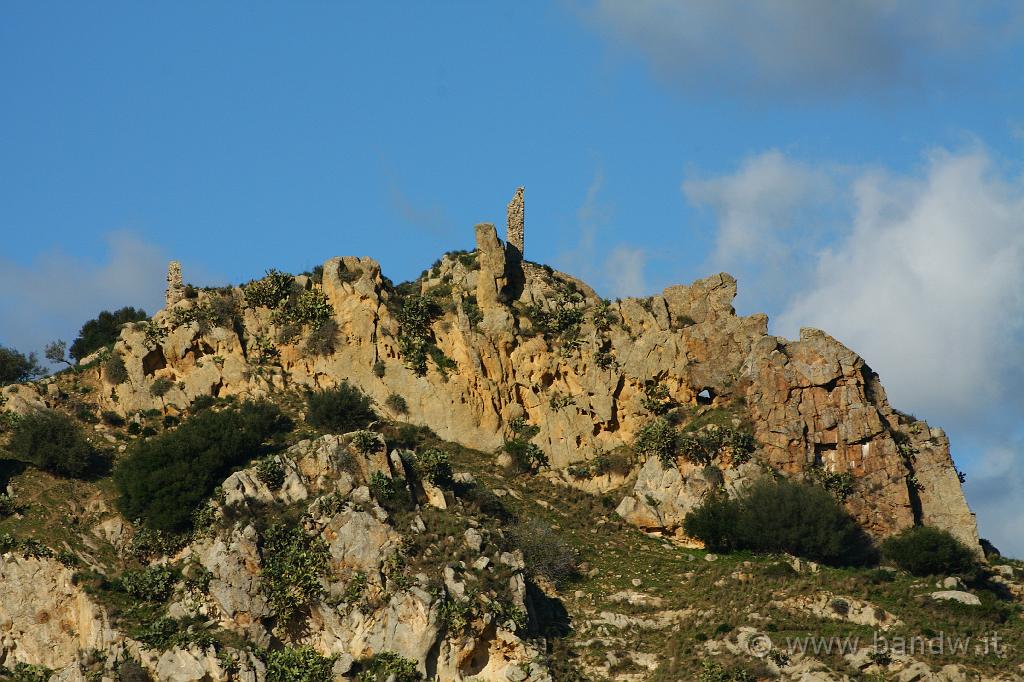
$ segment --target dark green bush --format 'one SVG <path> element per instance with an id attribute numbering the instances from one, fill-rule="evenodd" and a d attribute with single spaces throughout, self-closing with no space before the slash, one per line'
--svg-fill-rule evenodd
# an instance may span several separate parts
<path id="1" fill-rule="evenodd" d="M 977 556 L 960 541 L 946 531 L 928 526 L 909 528 L 898 535 L 886 539 L 881 546 L 883 556 L 894 563 L 900 568 L 916 576 L 947 575 L 967 574 L 977 567 Z"/>
<path id="2" fill-rule="evenodd" d="M 127 381 L 128 377 L 127 369 L 123 360 L 118 354 L 112 353 L 104 362 L 102 366 L 103 375 L 107 382 L 114 385 L 119 385 Z"/>
<path id="3" fill-rule="evenodd" d="M 240 407 L 218 412 L 207 410 L 196 415 L 173 431 L 167 431 L 144 442 L 139 442 L 115 470 L 115 482 L 120 493 L 119 506 L 127 518 L 136 519 L 155 529 L 167 531 L 184 531 L 191 528 L 193 513 L 234 468 L 241 466 L 258 454 L 261 444 L 272 435 L 288 430 L 291 424 L 274 405 L 267 403 L 244 403 Z"/>
<path id="4" fill-rule="evenodd" d="M 285 479 L 285 470 L 281 464 L 275 456 L 270 455 L 263 458 L 258 461 L 256 467 L 256 477 L 272 490 L 280 489 Z"/>
<path id="5" fill-rule="evenodd" d="M 57 475 L 77 478 L 90 476 L 101 472 L 105 464 L 105 459 L 86 439 L 81 427 L 70 418 L 60 413 L 48 410 L 41 410 L 24 416 L 14 427 L 7 449 L 17 458 Z"/>
<path id="6" fill-rule="evenodd" d="M 145 320 L 148 316 L 144 310 L 131 307 L 125 307 L 112 312 L 104 310 L 95 318 L 86 322 L 80 329 L 79 335 L 71 345 L 69 353 L 74 359 L 79 360 L 99 349 L 114 343 L 119 336 L 121 327 L 127 323 Z"/>
<path id="7" fill-rule="evenodd" d="M 764 480 L 751 485 L 737 498 L 731 499 L 722 494 L 711 495 L 685 518 L 684 529 L 687 534 L 703 541 L 709 550 L 723 552 L 738 550 L 749 550 L 757 552 L 785 552 L 831 565 L 863 565 L 875 560 L 874 548 L 866 534 L 828 492 L 817 486 L 781 481 Z"/>
<path id="8" fill-rule="evenodd" d="M 392 393 L 385 401 L 385 406 L 397 414 L 408 414 L 408 405 L 406 400 L 400 394 Z"/>
<path id="9" fill-rule="evenodd" d="M 103 411 L 101 414 L 102 421 L 107 424 L 114 427 L 121 427 L 125 425 L 125 419 L 118 413 L 111 411 Z"/>
<path id="10" fill-rule="evenodd" d="M 12 682 L 46 682 L 53 676 L 54 671 L 42 665 L 30 664 L 22 662 L 14 664 L 12 670 L 0 665 L 0 680 Z"/>
<path id="11" fill-rule="evenodd" d="M 369 398 L 358 389 L 345 381 L 336 387 L 310 393 L 307 398 L 307 421 L 315 427 L 336 433 L 345 433 L 364 428 L 378 417 L 372 408 Z"/>
<path id="12" fill-rule="evenodd" d="M 160 377 L 153 382 L 150 388 L 150 392 L 152 396 L 161 398 L 167 394 L 175 385 L 173 381 L 165 377 Z"/>
<path id="13" fill-rule="evenodd" d="M 312 326 L 303 348 L 306 355 L 315 356 L 326 356 L 331 354 L 335 351 L 338 334 L 338 324 L 333 318 L 329 317 Z"/>
<path id="14" fill-rule="evenodd" d="M 32 353 L 26 355 L 14 349 L 0 346 L 0 386 L 27 381 L 43 374 L 44 370 L 39 364 L 36 355 Z"/>

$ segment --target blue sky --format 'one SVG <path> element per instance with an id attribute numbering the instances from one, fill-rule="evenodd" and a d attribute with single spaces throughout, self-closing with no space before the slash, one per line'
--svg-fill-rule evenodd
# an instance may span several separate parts
<path id="1" fill-rule="evenodd" d="M 395 282 L 412 278 L 445 250 L 470 247 L 474 222 L 499 222 L 516 185 L 527 186 L 527 257 L 582 275 L 608 296 L 647 294 L 724 269 L 740 278 L 739 312 L 767 311 L 776 333 L 793 336 L 802 323 L 824 327 L 859 352 L 880 372 L 895 405 L 948 428 L 985 536 L 1024 556 L 1024 436 L 1020 421 L 1024 368 L 1024 184 L 1020 181 L 1024 133 L 1024 6 L 1021 2 L 765 2 L 755 8 L 737 1 L 594 0 L 585 2 L 470 3 L 7 3 L 0 12 L 0 231 L 0 343 L 31 351 L 55 336 L 69 339 L 97 309 L 130 304 L 157 307 L 167 258 L 181 259 L 188 279 L 200 284 L 245 281 L 272 267 L 299 272 L 336 254 L 373 255 Z"/>

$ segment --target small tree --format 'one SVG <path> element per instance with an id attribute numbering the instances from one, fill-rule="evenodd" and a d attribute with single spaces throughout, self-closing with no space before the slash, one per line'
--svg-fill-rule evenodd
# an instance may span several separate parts
<path id="1" fill-rule="evenodd" d="M 0 386 L 28 381 L 44 374 L 43 368 L 39 365 L 36 355 L 32 353 L 26 355 L 12 348 L 6 348 L 0 345 Z"/>
<path id="2" fill-rule="evenodd" d="M 307 419 L 313 426 L 336 433 L 345 433 L 364 428 L 377 417 L 372 408 L 369 398 L 358 389 L 345 381 L 336 387 L 311 393 L 307 398 Z"/>
<path id="3" fill-rule="evenodd" d="M 44 351 L 44 355 L 47 360 L 54 363 L 63 363 L 73 368 L 73 363 L 67 359 L 67 343 L 62 340 L 56 340 L 46 345 Z"/>
<path id="4" fill-rule="evenodd" d="M 41 410 L 29 414 L 19 421 L 12 433 L 8 448 L 15 456 L 42 469 L 61 476 L 82 477 L 94 473 L 102 464 L 102 458 L 87 440 L 78 424 L 63 414 L 48 410 Z"/>
<path id="5" fill-rule="evenodd" d="M 127 323 L 145 320 L 148 316 L 144 310 L 131 307 L 124 307 L 113 312 L 102 310 L 97 317 L 83 324 L 78 337 L 71 345 L 70 350 L 71 357 L 78 361 L 95 351 L 111 344 L 117 339 L 122 326 Z"/>

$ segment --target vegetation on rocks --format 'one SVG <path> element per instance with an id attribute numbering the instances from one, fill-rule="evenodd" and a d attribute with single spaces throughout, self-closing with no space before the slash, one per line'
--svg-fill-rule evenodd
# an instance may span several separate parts
<path id="1" fill-rule="evenodd" d="M 106 459 L 86 438 L 79 424 L 64 414 L 50 410 L 38 410 L 19 419 L 13 428 L 7 448 L 14 456 L 39 468 L 58 475 L 78 478 L 90 476 L 100 473 L 106 463 Z"/>
<path id="2" fill-rule="evenodd" d="M 747 550 L 758 552 L 786 552 L 832 565 L 865 565 L 875 557 L 871 541 L 846 511 L 839 506 L 831 495 L 819 487 L 785 481 L 764 480 L 752 485 L 734 499 L 722 494 L 711 495 L 697 508 L 686 516 L 684 529 L 690 536 L 700 539 L 710 550 L 724 552 Z"/>
<path id="3" fill-rule="evenodd" d="M 27 381 L 40 376 L 43 372 L 43 368 L 39 365 L 38 358 L 32 353 L 26 355 L 14 349 L 0 346 L 0 386 Z"/>
<path id="4" fill-rule="evenodd" d="M 264 660 L 267 666 L 266 678 L 267 682 L 330 682 L 333 678 L 332 673 L 333 659 L 321 655 L 314 649 L 310 647 L 285 647 L 280 649 L 264 651 Z"/>
<path id="5" fill-rule="evenodd" d="M 531 441 L 540 431 L 538 426 L 529 424 L 523 417 L 517 417 L 509 421 L 508 430 L 503 447 L 504 452 L 510 457 L 513 468 L 520 473 L 534 473 L 549 465 L 548 457 L 539 446 Z"/>
<path id="6" fill-rule="evenodd" d="M 269 528 L 264 535 L 261 550 L 263 559 L 262 570 L 262 588 L 267 597 L 274 615 L 284 623 L 291 621 L 296 615 L 310 607 L 322 597 L 324 589 L 321 581 L 327 570 L 328 559 L 326 545 L 321 538 L 308 535 L 301 527 L 284 523 L 279 523 Z"/>
<path id="7" fill-rule="evenodd" d="M 92 353 L 113 343 L 118 337 L 121 328 L 124 324 L 146 320 L 148 316 L 144 310 L 131 307 L 125 307 L 112 312 L 104 310 L 99 313 L 97 317 L 84 323 L 80 330 L 78 337 L 72 342 L 69 352 L 74 359 L 81 360 Z"/>
<path id="8" fill-rule="evenodd" d="M 344 380 L 339 386 L 309 393 L 307 397 L 307 421 L 317 428 L 336 433 L 344 433 L 364 428 L 377 417 L 367 396 Z"/>
<path id="9" fill-rule="evenodd" d="M 978 565 L 977 556 L 961 542 L 947 532 L 936 528 L 924 526 L 911 528 L 898 535 L 886 539 L 881 546 L 883 556 L 910 574 L 918 576 L 947 575 L 963 575 L 972 572 Z"/>
<path id="10" fill-rule="evenodd" d="M 244 403 L 240 407 L 199 413 L 177 428 L 136 444 L 133 449 L 115 468 L 114 479 L 120 495 L 118 505 L 128 519 L 138 519 L 154 529 L 166 531 L 183 531 L 191 528 L 194 513 L 233 469 L 244 464 L 259 453 L 261 444 L 271 437 L 290 428 L 290 423 L 276 406 L 268 403 Z"/>

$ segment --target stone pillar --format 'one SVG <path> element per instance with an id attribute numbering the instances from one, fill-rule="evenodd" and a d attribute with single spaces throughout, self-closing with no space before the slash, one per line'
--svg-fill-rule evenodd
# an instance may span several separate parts
<path id="1" fill-rule="evenodd" d="M 166 307 L 170 307 L 179 301 L 185 298 L 180 262 L 173 260 L 168 263 L 167 278 L 166 277 L 167 285 L 165 296 Z"/>
<path id="2" fill-rule="evenodd" d="M 525 220 L 524 197 L 524 187 L 518 187 L 512 199 L 507 208 L 507 230 L 506 241 L 512 256 L 518 259 L 522 259 L 524 255 L 524 235 Z"/>

